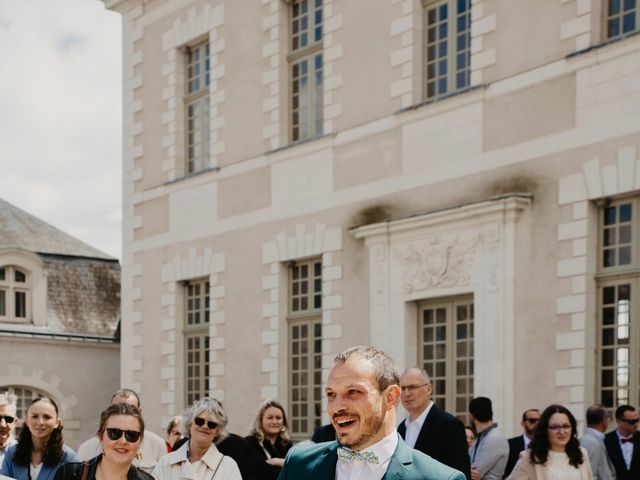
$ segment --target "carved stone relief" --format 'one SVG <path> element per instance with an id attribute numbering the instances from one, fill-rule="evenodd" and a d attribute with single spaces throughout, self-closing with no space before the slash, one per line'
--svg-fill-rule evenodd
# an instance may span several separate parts
<path id="1" fill-rule="evenodd" d="M 471 271 L 476 251 L 481 240 L 479 234 L 475 233 L 470 235 L 436 235 L 419 242 L 413 242 L 401 245 L 394 249 L 393 258 L 399 262 L 402 268 L 403 276 L 403 287 L 405 294 L 417 292 L 437 287 L 444 288 L 468 285 L 471 275 Z"/>

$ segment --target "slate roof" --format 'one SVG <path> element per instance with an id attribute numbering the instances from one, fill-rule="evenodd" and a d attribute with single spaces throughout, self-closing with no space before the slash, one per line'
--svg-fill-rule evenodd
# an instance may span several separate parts
<path id="1" fill-rule="evenodd" d="M 116 259 L 65 233 L 53 226 L 35 217 L 4 200 L 0 198 L 0 248 L 16 248 L 36 253 L 71 256 L 83 257 L 114 261 Z"/>

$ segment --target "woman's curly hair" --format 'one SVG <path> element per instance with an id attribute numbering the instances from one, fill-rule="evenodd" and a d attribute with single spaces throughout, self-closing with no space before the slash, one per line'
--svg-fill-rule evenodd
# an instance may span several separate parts
<path id="1" fill-rule="evenodd" d="M 571 433 L 569 441 L 565 447 L 565 452 L 569 458 L 569 462 L 573 467 L 578 468 L 584 461 L 583 456 L 577 436 L 577 423 L 575 417 L 565 406 L 554 404 L 545 409 L 535 430 L 533 438 L 529 446 L 531 452 L 530 456 L 532 464 L 544 464 L 547 462 L 550 446 L 548 438 L 548 433 L 549 421 L 552 415 L 558 413 L 566 415 L 571 425 Z"/>
<path id="2" fill-rule="evenodd" d="M 63 455 L 63 446 L 62 423 L 58 427 L 54 428 L 44 448 L 42 455 L 42 463 L 46 466 L 54 466 L 60 463 Z M 20 433 L 17 446 L 12 459 L 17 465 L 25 466 L 29 466 L 33 449 L 33 444 L 30 430 L 26 424 L 25 424 Z M 51 404 L 54 408 L 58 418 L 59 410 L 57 404 L 49 397 L 40 396 L 33 399 L 30 403 L 27 409 L 27 417 L 30 407 L 38 402 L 43 402 Z"/>

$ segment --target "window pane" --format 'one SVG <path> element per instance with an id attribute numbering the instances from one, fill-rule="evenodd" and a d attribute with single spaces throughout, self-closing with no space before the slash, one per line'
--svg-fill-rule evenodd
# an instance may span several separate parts
<path id="1" fill-rule="evenodd" d="M 6 314 L 6 293 L 4 290 L 0 290 L 0 316 L 5 316 Z"/>

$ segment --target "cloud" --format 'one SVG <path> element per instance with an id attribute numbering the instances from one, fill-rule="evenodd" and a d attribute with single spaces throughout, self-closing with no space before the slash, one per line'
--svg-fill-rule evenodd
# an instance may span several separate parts
<path id="1" fill-rule="evenodd" d="M 0 4 L 0 56 L 3 60 L 3 71 L 11 74 L 0 75 L 0 196 L 15 205 L 94 246 L 114 256 L 121 257 L 121 186 L 122 118 L 121 17 L 105 8 L 100 0 L 3 0 Z"/>

